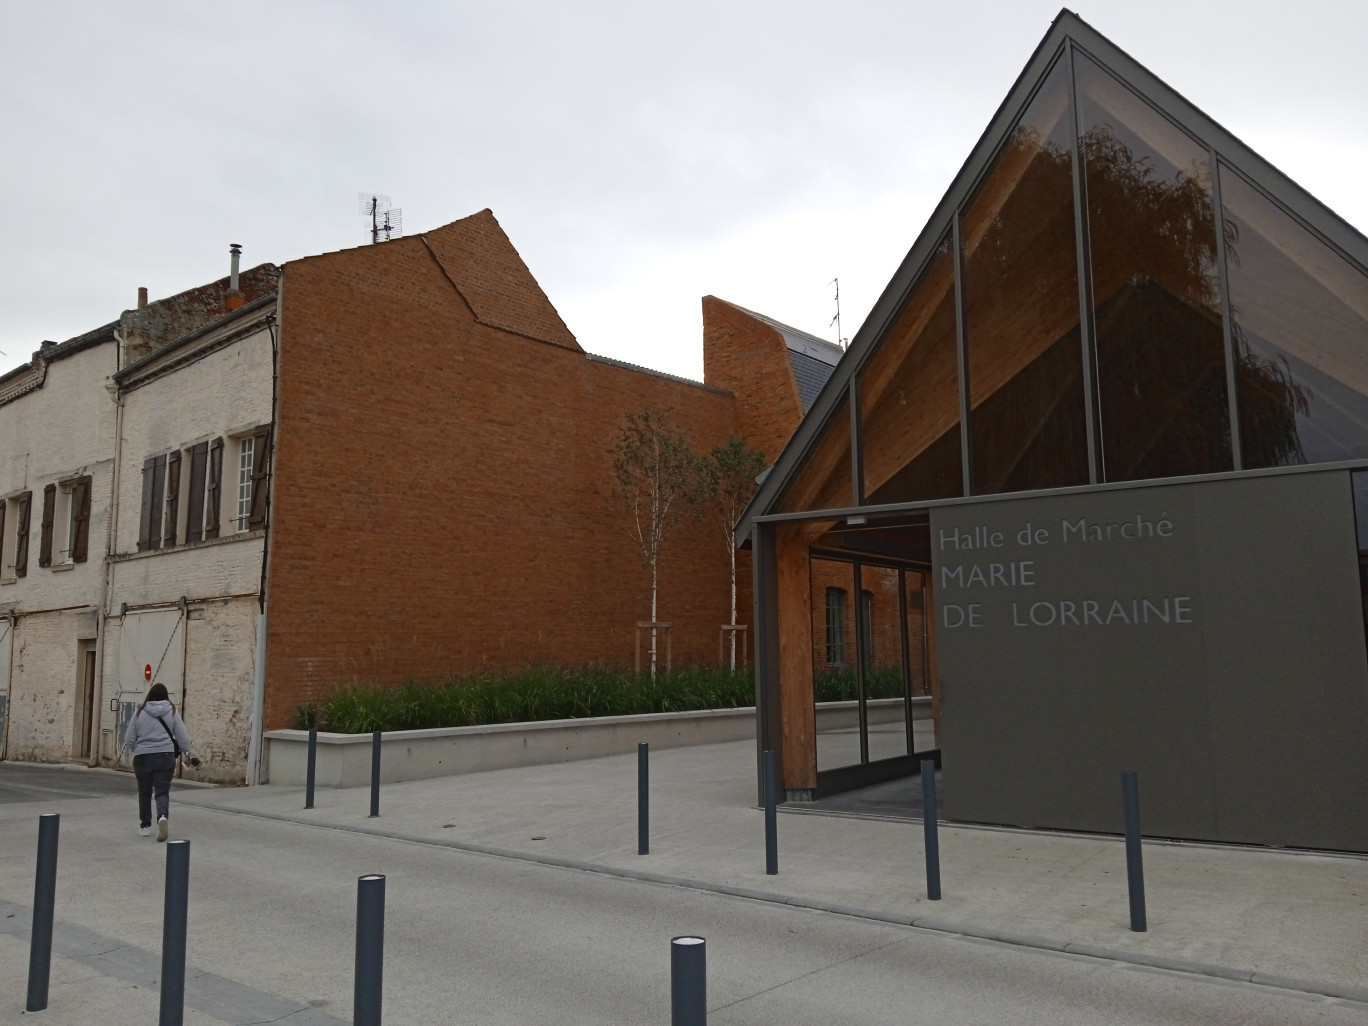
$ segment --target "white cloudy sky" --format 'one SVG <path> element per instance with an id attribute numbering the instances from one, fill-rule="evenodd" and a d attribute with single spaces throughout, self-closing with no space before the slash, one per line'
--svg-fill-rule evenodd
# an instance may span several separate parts
<path id="1" fill-rule="evenodd" d="M 834 340 L 831 279 L 840 277 L 844 333 L 852 336 L 1050 23 L 1059 0 L 917 0 L 545 3 L 440 1 L 388 4 L 311 0 L 147 3 L 7 0 L 0 7 L 0 210 L 0 371 L 26 360 L 42 339 L 62 340 L 115 318 L 145 284 L 155 299 L 224 275 L 228 242 L 242 242 L 246 266 L 357 245 L 367 239 L 357 191 L 389 193 L 412 234 L 489 206 L 586 350 L 701 378 L 701 295 L 712 293 Z M 1359 228 L 1368 231 L 1368 60 L 1368 4 L 1343 0 L 1272 4 L 1262 0 L 1094 0 L 1077 13 Z"/>

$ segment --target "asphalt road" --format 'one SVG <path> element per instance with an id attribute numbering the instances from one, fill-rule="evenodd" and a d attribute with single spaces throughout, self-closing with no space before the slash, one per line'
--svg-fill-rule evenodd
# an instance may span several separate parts
<path id="1" fill-rule="evenodd" d="M 55 799 L 78 797 L 103 797 L 115 795 L 137 796 L 136 782 L 130 773 L 113 771 L 90 770 L 84 767 L 70 767 L 0 761 L 0 805 L 36 802 L 49 802 Z"/>
<path id="2" fill-rule="evenodd" d="M 373 871 L 387 875 L 385 1024 L 663 1024 L 669 1022 L 669 939 L 694 933 L 707 938 L 709 1022 L 716 1026 L 1038 1024 L 1368 1024 L 1368 1008 L 1271 989 L 937 934 L 768 903 L 311 826 L 271 821 L 174 804 L 173 835 L 192 838 L 189 962 L 239 986 L 237 1002 L 250 993 L 343 1022 L 350 1022 L 356 877 Z M 69 940 L 79 928 L 126 947 L 124 965 L 160 952 L 164 847 L 134 835 L 135 820 L 126 798 L 59 802 L 62 830 L 57 919 Z M 28 803 L 0 808 L 0 900 L 17 907 L 31 903 L 36 809 Z M 127 969 L 103 991 L 90 991 L 89 971 L 54 985 L 47 1023 L 118 1021 L 108 1013 L 132 992 Z M 16 984 L 28 943 L 14 932 L 0 937 L 0 1021 L 18 1021 L 23 995 Z M 222 1007 L 200 1009 L 186 1021 L 254 1021 Z"/>

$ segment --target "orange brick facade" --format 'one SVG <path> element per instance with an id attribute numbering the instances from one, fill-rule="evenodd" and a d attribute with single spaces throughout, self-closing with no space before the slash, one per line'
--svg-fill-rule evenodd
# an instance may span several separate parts
<path id="1" fill-rule="evenodd" d="M 355 679 L 390 683 L 535 665 L 632 664 L 636 622 L 650 617 L 649 576 L 628 533 L 629 515 L 615 487 L 609 450 L 628 412 L 665 409 L 701 453 L 735 435 L 765 432 L 751 440 L 772 460 L 802 416 L 786 361 L 777 388 L 748 372 L 713 373 L 725 344 L 705 342 L 711 388 L 628 367 L 584 354 L 488 211 L 421 236 L 286 264 L 281 283 L 278 403 L 268 578 L 267 729 L 291 725 L 295 708 Z M 675 665 L 716 661 L 719 626 L 729 620 L 728 562 L 716 523 L 682 521 L 667 542 L 661 565 L 659 619 L 672 622 Z M 739 568 L 738 620 L 751 620 L 750 566 L 744 558 Z M 759 393 L 738 403 L 735 387 Z"/>

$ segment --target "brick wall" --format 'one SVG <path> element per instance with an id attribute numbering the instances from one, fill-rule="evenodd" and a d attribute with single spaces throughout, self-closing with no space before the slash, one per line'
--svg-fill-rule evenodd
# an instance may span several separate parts
<path id="1" fill-rule="evenodd" d="M 541 664 L 632 663 L 635 621 L 650 618 L 648 575 L 627 532 L 627 513 L 614 488 L 609 449 L 628 411 L 659 406 L 705 451 L 738 431 L 731 394 L 589 358 L 579 350 L 488 212 L 428 234 L 431 250 L 420 236 L 287 264 L 282 281 L 280 391 L 270 565 L 266 727 L 289 725 L 295 707 L 355 678 L 390 682 Z M 680 524 L 662 559 L 659 619 L 672 621 L 675 663 L 715 661 L 718 626 L 728 620 L 727 561 L 719 528 L 705 521 Z M 740 609 L 750 619 L 749 566 L 742 563 Z M 495 260 L 468 259 L 491 246 Z"/>
<path id="2" fill-rule="evenodd" d="M 733 392 L 737 399 L 737 427 L 752 447 L 764 452 L 768 463 L 773 464 L 802 419 L 802 408 L 787 348 L 778 331 L 732 304 L 712 296 L 702 298 L 705 383 Z"/>

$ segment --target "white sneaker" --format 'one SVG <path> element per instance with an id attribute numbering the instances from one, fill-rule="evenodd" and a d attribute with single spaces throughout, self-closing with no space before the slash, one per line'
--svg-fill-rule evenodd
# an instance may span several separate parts
<path id="1" fill-rule="evenodd" d="M 166 816 L 159 817 L 157 828 L 157 841 L 162 842 L 167 840 L 169 832 L 169 826 Z"/>
<path id="2" fill-rule="evenodd" d="M 152 832 L 152 828 L 149 826 L 140 826 L 138 831 L 139 835 L 144 837 L 151 836 Z"/>

